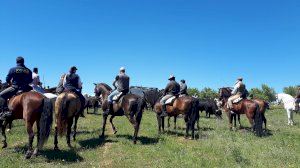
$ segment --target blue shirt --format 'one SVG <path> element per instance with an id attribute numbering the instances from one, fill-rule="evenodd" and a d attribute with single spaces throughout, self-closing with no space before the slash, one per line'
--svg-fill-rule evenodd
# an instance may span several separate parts
<path id="1" fill-rule="evenodd" d="M 12 82 L 13 87 L 14 86 L 21 87 L 29 85 L 32 81 L 32 74 L 31 70 L 26 67 L 25 65 L 21 64 L 17 64 L 17 66 L 13 68 L 10 69 L 8 74 L 6 78 L 6 82 L 8 83 Z"/>

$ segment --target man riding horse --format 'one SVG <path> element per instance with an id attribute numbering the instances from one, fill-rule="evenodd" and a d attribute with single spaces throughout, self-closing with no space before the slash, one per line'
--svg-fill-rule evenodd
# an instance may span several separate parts
<path id="1" fill-rule="evenodd" d="M 234 101 L 240 98 L 243 98 L 243 94 L 244 95 L 246 91 L 246 87 L 244 83 L 243 82 L 243 78 L 239 77 L 241 78 L 238 78 L 236 82 L 233 90 L 232 91 L 232 96 L 229 97 L 228 102 L 228 106 L 230 110 L 231 108 L 232 110 L 233 106 Z"/>
<path id="2" fill-rule="evenodd" d="M 2 111 L 0 114 L 0 120 L 5 120 L 3 119 L 8 118 L 13 114 L 8 110 L 7 100 L 14 96 L 17 92 L 21 90 L 25 92 L 32 90 L 32 89 L 33 88 L 28 85 L 32 82 L 32 74 L 31 70 L 27 68 L 24 64 L 24 58 L 20 56 L 16 58 L 16 60 L 17 66 L 10 69 L 8 74 L 6 78 L 6 82 L 11 84 L 11 86 L 4 90 L 0 93 L 0 100 L 4 102 L 2 106 Z"/>
<path id="3" fill-rule="evenodd" d="M 176 76 L 171 75 L 169 78 L 169 82 L 164 90 L 164 94 L 162 95 L 164 95 L 161 100 L 160 102 L 162 106 L 162 114 L 159 116 L 164 117 L 168 116 L 166 106 L 167 106 L 166 103 L 167 100 L 174 96 L 178 96 L 178 95 L 180 91 L 180 85 L 176 82 L 175 77 Z"/>
<path id="4" fill-rule="evenodd" d="M 70 91 L 75 93 L 79 97 L 81 104 L 80 113 L 81 117 L 84 117 L 83 113 L 84 113 L 85 98 L 84 97 L 81 92 L 82 88 L 82 83 L 80 78 L 78 74 L 76 74 L 77 69 L 74 65 L 73 67 L 71 67 L 68 74 L 64 76 L 63 83 L 64 91 Z"/>
<path id="5" fill-rule="evenodd" d="M 184 96 L 188 95 L 187 91 L 187 87 L 186 82 L 183 78 L 180 82 L 180 95 Z"/>
<path id="6" fill-rule="evenodd" d="M 40 80 L 40 78 L 38 72 L 38 68 L 35 67 L 33 70 L 32 77 L 33 81 L 32 81 L 31 85 L 34 91 L 38 92 L 42 94 L 46 93 L 45 92 L 43 88 L 42 89 L 42 84 Z"/>
<path id="7" fill-rule="evenodd" d="M 107 108 L 107 110 L 103 112 L 103 115 L 107 115 L 111 112 L 113 111 L 113 105 L 114 97 L 117 96 L 118 96 L 116 100 L 114 101 L 118 102 L 118 101 L 121 97 L 122 96 L 126 95 L 129 91 L 129 87 L 130 77 L 125 74 L 125 69 L 126 68 L 122 67 L 120 68 L 120 72 L 116 77 L 113 83 L 113 85 L 115 88 L 116 89 L 112 92 L 110 94 L 107 99 L 108 99 L 109 108 Z"/>
<path id="8" fill-rule="evenodd" d="M 296 86 L 298 87 L 298 89 L 295 99 L 296 99 L 295 102 L 295 111 L 299 111 L 300 95 L 300 85 Z"/>

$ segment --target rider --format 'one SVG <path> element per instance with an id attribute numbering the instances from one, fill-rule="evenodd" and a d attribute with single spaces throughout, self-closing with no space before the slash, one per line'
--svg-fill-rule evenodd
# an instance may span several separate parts
<path id="1" fill-rule="evenodd" d="M 171 75 L 169 78 L 169 82 L 164 90 L 164 96 L 160 101 L 160 102 L 162 106 L 162 114 L 159 116 L 164 117 L 168 115 L 167 113 L 166 104 L 165 104 L 168 99 L 174 96 L 178 96 L 178 95 L 180 91 L 180 85 L 176 82 L 175 77 L 175 76 Z"/>
<path id="2" fill-rule="evenodd" d="M 180 82 L 180 95 L 188 95 L 187 91 L 187 87 L 186 83 L 184 79 L 183 78 Z"/>
<path id="3" fill-rule="evenodd" d="M 300 85 L 298 85 L 298 89 L 297 94 L 295 98 L 296 99 L 295 102 L 295 111 L 299 111 L 300 95 Z"/>
<path id="4" fill-rule="evenodd" d="M 24 64 L 24 62 L 25 62 L 23 57 L 20 56 L 16 58 L 17 67 L 11 68 L 6 78 L 6 82 L 12 85 L 0 93 L 0 100 L 1 98 L 4 103 L 2 106 L 2 110 L 3 109 L 0 115 L 0 119 L 2 119 L 2 120 L 11 116 L 13 114 L 8 110 L 7 101 L 7 100 L 14 96 L 19 90 L 25 91 L 29 91 L 33 89 L 28 85 L 32 82 L 32 74 L 31 70 L 27 68 Z"/>
<path id="5" fill-rule="evenodd" d="M 85 117 L 84 116 L 83 112 L 84 114 L 85 99 L 81 92 L 82 88 L 82 83 L 80 79 L 79 75 L 76 74 L 77 69 L 75 66 L 71 67 L 68 74 L 64 76 L 63 83 L 64 90 L 69 91 L 71 91 L 78 95 L 79 98 L 81 103 L 81 107 L 80 112 L 81 117 Z"/>
<path id="6" fill-rule="evenodd" d="M 123 96 L 129 92 L 129 89 L 130 77 L 125 74 L 125 69 L 126 68 L 122 67 L 120 68 L 120 72 L 116 77 L 113 83 L 113 85 L 115 88 L 115 89 L 108 97 L 109 108 L 102 114 L 107 115 L 108 115 L 110 111 L 112 111 L 113 104 L 113 100 L 114 96 L 119 95 L 121 92 Z"/>
<path id="7" fill-rule="evenodd" d="M 245 84 L 243 82 L 243 78 L 239 77 L 241 78 L 238 78 L 236 82 L 233 90 L 231 94 L 233 95 L 230 97 L 229 97 L 228 102 L 228 106 L 231 110 L 233 107 L 233 101 L 241 97 L 242 97 L 242 96 L 245 92 L 246 88 Z"/>
<path id="8" fill-rule="evenodd" d="M 38 68 L 35 67 L 33 70 L 32 76 L 33 82 L 32 80 L 31 86 L 34 88 L 32 89 L 38 92 L 44 94 L 42 93 L 46 93 L 45 92 L 42 87 L 42 83 L 40 82 L 40 78 L 38 72 Z"/>

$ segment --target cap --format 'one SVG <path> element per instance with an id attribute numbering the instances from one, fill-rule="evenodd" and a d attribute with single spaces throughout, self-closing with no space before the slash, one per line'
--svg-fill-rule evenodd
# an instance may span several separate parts
<path id="1" fill-rule="evenodd" d="M 175 79 L 175 76 L 174 75 L 170 75 L 169 80 L 174 79 Z"/>
<path id="2" fill-rule="evenodd" d="M 121 67 L 120 70 L 121 71 L 125 71 L 125 67 Z"/>

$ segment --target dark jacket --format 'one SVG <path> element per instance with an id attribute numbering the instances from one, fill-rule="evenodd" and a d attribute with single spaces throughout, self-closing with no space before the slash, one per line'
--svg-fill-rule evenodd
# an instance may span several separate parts
<path id="1" fill-rule="evenodd" d="M 114 83 L 113 81 L 113 86 L 120 92 L 128 92 L 129 90 L 129 84 L 130 80 L 129 76 L 127 76 L 124 72 L 124 74 L 122 73 L 117 76 L 116 77 Z"/>
<path id="2" fill-rule="evenodd" d="M 187 94 L 187 85 L 184 83 L 180 83 L 180 94 Z"/>
<path id="3" fill-rule="evenodd" d="M 166 87 L 164 91 L 164 95 L 169 94 L 174 95 L 178 95 L 180 91 L 180 86 L 175 80 L 171 80 Z"/>
<path id="4" fill-rule="evenodd" d="M 6 82 L 9 83 L 12 81 L 12 85 L 19 88 L 28 87 L 28 86 L 32 81 L 32 71 L 25 66 L 26 65 L 21 64 L 17 64 L 17 66 L 13 68 L 10 69 L 8 74 L 6 78 Z"/>
<path id="5" fill-rule="evenodd" d="M 68 90 L 77 90 L 82 88 L 79 88 L 79 84 L 78 84 L 80 79 L 78 75 L 74 73 L 70 73 L 72 74 L 67 74 L 65 78 L 66 78 L 65 85 L 64 83 L 64 88 Z"/>

